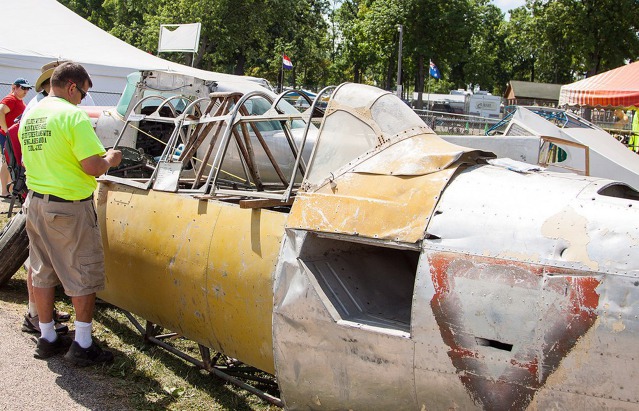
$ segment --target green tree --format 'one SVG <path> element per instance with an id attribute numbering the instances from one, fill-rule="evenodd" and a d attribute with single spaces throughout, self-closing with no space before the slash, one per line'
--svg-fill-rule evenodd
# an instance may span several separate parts
<path id="1" fill-rule="evenodd" d="M 510 52 L 509 64 L 512 78 L 555 83 L 570 83 L 584 75 L 590 76 L 623 65 L 626 60 L 633 60 L 639 57 L 639 1 L 632 0 L 527 0 L 526 6 L 513 10 L 507 30 L 506 44 Z"/>
<path id="2" fill-rule="evenodd" d="M 122 40 L 143 50 L 153 53 L 157 51 L 157 35 L 155 38 L 155 47 L 150 46 L 147 40 L 147 29 L 144 17 L 148 13 L 157 8 L 159 4 L 157 0 L 149 0 L 141 2 L 136 2 L 124 0 L 104 0 L 102 5 L 103 17 L 103 24 L 108 22 L 108 26 L 97 24 L 102 28 Z"/>
<path id="3" fill-rule="evenodd" d="M 331 79 L 333 83 L 337 84 L 345 81 L 362 82 L 362 73 L 364 69 L 370 63 L 374 61 L 373 54 L 369 50 L 366 43 L 365 33 L 360 15 L 360 0 L 343 0 L 338 8 L 334 3 L 332 19 L 333 26 L 331 32 Z"/>
<path id="4" fill-rule="evenodd" d="M 202 26 L 199 50 L 194 59 L 194 65 L 203 69 L 264 77 L 275 83 L 281 76 L 281 54 L 286 53 L 293 59 L 294 69 L 285 73 L 285 84 L 315 89 L 349 80 L 394 89 L 397 83 L 398 24 L 405 26 L 401 81 L 407 91 L 412 84 L 417 92 L 423 91 L 428 78 L 428 63 L 431 58 L 442 71 L 443 80 L 430 83 L 432 91 L 445 92 L 449 89 L 480 85 L 484 89 L 501 92 L 510 79 L 563 83 L 610 69 L 639 58 L 639 2 L 634 0 L 527 0 L 525 6 L 512 10 L 509 22 L 489 0 L 147 0 L 143 2 L 127 0 L 58 0 L 95 24 L 133 45 L 156 54 L 160 24 L 201 22 Z M 187 53 L 168 53 L 161 57 L 190 65 L 191 55 Z"/>
<path id="5" fill-rule="evenodd" d="M 570 81 L 574 73 L 585 73 L 589 76 L 623 65 L 626 59 L 633 59 L 639 57 L 639 2 L 635 0 L 561 0 L 552 1 L 529 0 L 529 4 L 536 17 L 537 30 L 544 40 L 543 45 L 544 54 L 553 55 L 548 59 L 550 64 L 544 65 L 544 69 L 560 71 L 557 80 Z"/>
<path id="6" fill-rule="evenodd" d="M 406 24 L 406 44 L 408 55 L 412 64 L 415 81 L 415 90 L 418 94 L 416 107 L 421 108 L 421 95 L 424 90 L 425 82 L 428 78 L 429 60 L 433 60 L 449 83 L 464 87 L 463 66 L 469 59 L 468 47 L 473 31 L 477 24 L 473 14 L 475 3 L 469 0 L 412 0 L 408 9 Z"/>
<path id="7" fill-rule="evenodd" d="M 475 13 L 476 25 L 469 43 L 468 60 L 463 67 L 463 83 L 473 89 L 477 86 L 482 89 L 490 91 L 495 94 L 500 94 L 504 91 L 505 85 L 509 79 L 505 58 L 506 26 L 503 13 L 494 5 L 477 3 L 475 7 Z"/>
<path id="8" fill-rule="evenodd" d="M 510 75 L 510 79 L 521 80 L 535 81 L 535 63 L 537 59 L 539 40 L 534 30 L 533 18 L 531 11 L 524 6 L 510 10 L 510 20 L 507 26 L 505 38 L 505 45 L 508 55 L 508 62 L 505 64 Z"/>
<path id="9" fill-rule="evenodd" d="M 293 70 L 285 73 L 285 83 L 294 87 L 300 86 L 304 88 L 317 89 L 327 84 L 330 74 L 330 38 L 328 34 L 329 23 L 325 16 L 329 14 L 330 9 L 328 0 L 300 0 L 295 2 L 286 10 L 290 14 L 286 22 L 281 21 L 282 12 L 275 15 L 270 29 L 268 33 L 264 54 L 275 56 L 274 63 L 269 65 L 271 72 L 279 72 L 282 66 L 281 53 L 285 52 L 293 61 Z"/>
<path id="10" fill-rule="evenodd" d="M 157 50 L 158 33 L 160 24 L 196 23 L 202 23 L 199 51 L 194 57 L 194 66 L 210 70 L 217 70 L 241 74 L 245 74 L 248 61 L 262 51 L 267 28 L 272 18 L 273 8 L 268 0 L 160 0 L 156 10 L 148 11 L 144 14 L 145 33 L 141 38 L 145 50 Z M 162 56 L 187 64 L 191 57 L 183 54 L 168 54 Z M 256 10 L 268 10 L 268 13 L 261 13 Z"/>
<path id="11" fill-rule="evenodd" d="M 101 28 L 107 31 L 109 30 L 112 23 L 109 15 L 103 7 L 104 0 L 58 0 L 58 2 L 62 4 L 87 20 Z"/>

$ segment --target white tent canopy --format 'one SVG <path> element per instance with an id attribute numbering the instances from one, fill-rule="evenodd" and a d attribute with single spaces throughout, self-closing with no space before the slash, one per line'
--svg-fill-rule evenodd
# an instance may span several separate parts
<path id="1" fill-rule="evenodd" d="M 231 82 L 241 82 L 258 79 L 205 71 L 170 62 L 136 48 L 118 39 L 84 19 L 54 0 L 2 0 L 2 16 L 24 16 L 23 20 L 4 31 L 0 39 L 0 83 L 10 84 L 18 77 L 24 77 L 33 84 L 41 72 L 41 66 L 53 60 L 72 60 L 83 64 L 90 74 L 94 85 L 92 91 L 98 92 L 119 93 L 123 90 L 127 75 L 136 70 L 161 70 L 179 72 L 208 80 Z M 47 16 L 36 22 L 34 16 Z"/>

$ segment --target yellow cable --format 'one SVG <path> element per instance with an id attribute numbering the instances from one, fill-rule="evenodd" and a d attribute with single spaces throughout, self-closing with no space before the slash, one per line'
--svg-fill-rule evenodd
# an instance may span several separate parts
<path id="1" fill-rule="evenodd" d="M 137 127 L 132 124 L 130 124 L 131 127 L 143 134 L 157 141 L 166 146 L 168 144 L 143 130 Z M 228 172 L 224 170 L 219 171 L 231 177 L 233 177 L 245 183 L 248 181 L 240 177 Z M 203 161 L 197 157 L 193 156 L 192 158 L 196 161 L 203 163 Z M 117 115 L 117 119 L 126 124 L 126 121 L 122 118 Z M 206 163 L 210 168 L 214 166 L 212 164 Z M 249 182 L 250 185 L 255 186 L 255 183 Z M 110 112 L 109 114 L 112 118 L 113 117 Z"/>

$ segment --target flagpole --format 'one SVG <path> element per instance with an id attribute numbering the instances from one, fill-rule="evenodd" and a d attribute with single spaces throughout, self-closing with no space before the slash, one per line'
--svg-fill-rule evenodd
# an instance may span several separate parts
<path id="1" fill-rule="evenodd" d="M 397 82 L 396 95 L 402 100 L 403 94 L 401 79 L 402 57 L 403 28 L 403 25 L 399 24 L 398 27 L 399 36 L 398 57 Z"/>
<path id="2" fill-rule="evenodd" d="M 282 53 L 280 60 L 281 60 L 280 69 L 281 73 L 280 84 L 280 91 L 278 92 L 282 93 L 283 92 L 284 84 L 283 86 L 284 76 L 284 64 L 283 60 L 284 58 L 284 54 Z"/>
<path id="3" fill-rule="evenodd" d="M 431 75 L 430 74 L 430 65 L 431 59 L 429 59 L 429 67 L 427 73 L 428 78 L 427 83 L 427 110 L 429 110 L 430 92 L 430 79 Z"/>

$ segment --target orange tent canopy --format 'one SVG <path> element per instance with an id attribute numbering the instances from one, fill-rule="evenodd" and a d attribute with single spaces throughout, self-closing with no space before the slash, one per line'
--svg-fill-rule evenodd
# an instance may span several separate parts
<path id="1" fill-rule="evenodd" d="M 559 102 L 559 106 L 565 106 L 614 107 L 635 108 L 639 108 L 639 62 L 635 62 L 561 87 Z"/>

